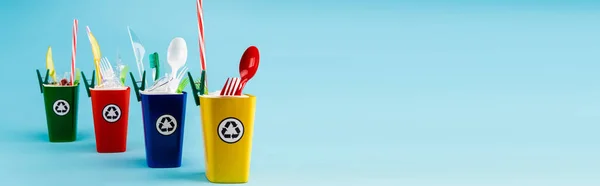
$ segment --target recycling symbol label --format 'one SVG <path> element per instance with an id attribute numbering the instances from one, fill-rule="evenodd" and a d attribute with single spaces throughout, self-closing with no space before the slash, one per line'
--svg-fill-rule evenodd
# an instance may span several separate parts
<path id="1" fill-rule="evenodd" d="M 225 142 L 228 143 L 235 143 L 239 141 L 243 136 L 244 132 L 244 127 L 242 123 L 239 119 L 231 117 L 230 117 L 221 121 L 217 128 L 218 130 L 217 132 L 220 139 Z"/>
<path id="2" fill-rule="evenodd" d="M 58 100 L 54 102 L 53 106 L 53 110 L 58 116 L 62 116 L 66 115 L 69 111 L 70 110 L 70 106 L 68 102 L 64 100 Z"/>
<path id="3" fill-rule="evenodd" d="M 102 117 L 103 115 L 104 120 L 110 123 L 113 123 L 119 120 L 121 116 L 121 111 L 119 107 L 117 105 L 113 104 L 109 104 L 105 106 L 102 112 Z"/>
<path id="4" fill-rule="evenodd" d="M 156 128 L 159 133 L 166 136 L 170 135 L 176 131 L 177 127 L 177 123 L 176 119 L 173 116 L 166 114 L 159 117 L 156 122 Z"/>

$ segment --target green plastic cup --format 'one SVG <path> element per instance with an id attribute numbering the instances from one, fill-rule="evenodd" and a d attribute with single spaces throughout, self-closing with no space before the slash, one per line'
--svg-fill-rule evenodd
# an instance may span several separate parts
<path id="1" fill-rule="evenodd" d="M 50 142 L 71 142 L 76 140 L 77 128 L 78 103 L 79 95 L 79 85 L 69 86 L 43 85 L 42 90 L 44 98 L 48 132 Z"/>

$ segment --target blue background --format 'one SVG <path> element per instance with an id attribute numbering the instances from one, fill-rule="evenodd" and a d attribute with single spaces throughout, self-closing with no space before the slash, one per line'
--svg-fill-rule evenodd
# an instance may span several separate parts
<path id="1" fill-rule="evenodd" d="M 598 118 L 600 114 L 600 62 L 600 2 L 571 0 L 567 1 L 432 1 L 371 0 L 367 1 L 316 0 L 247 0 L 230 1 L 206 0 L 204 4 L 209 90 L 220 89 L 226 77 L 236 76 L 239 59 L 246 47 L 256 44 L 262 53 L 258 74 L 249 83 L 245 91 L 258 96 L 250 185 L 410 185 L 414 186 L 449 185 L 600 185 L 600 144 Z M 114 61 L 118 49 L 125 61 L 137 75 L 126 26 L 132 26 L 148 52 L 159 52 L 164 63 L 169 40 L 178 36 L 186 39 L 189 51 L 188 66 L 196 76 L 200 73 L 194 0 L 147 1 L 137 0 L 68 1 L 0 0 L 0 55 L 2 59 L 2 119 L 0 141 L 0 176 L 2 185 L 194 185 L 209 184 L 204 177 L 204 160 L 199 111 L 189 96 L 185 136 L 183 167 L 175 169 L 150 169 L 145 166 L 141 109 L 135 101 L 131 105 L 128 152 L 120 154 L 97 154 L 95 150 L 90 100 L 80 88 L 79 140 L 73 143 L 55 144 L 48 143 L 42 96 L 39 92 L 34 70 L 43 69 L 46 49 L 51 44 L 58 75 L 69 70 L 72 19 L 80 19 L 77 67 L 88 73 L 93 70 L 91 48 L 84 28 L 88 24 L 99 42 L 104 55 Z"/>

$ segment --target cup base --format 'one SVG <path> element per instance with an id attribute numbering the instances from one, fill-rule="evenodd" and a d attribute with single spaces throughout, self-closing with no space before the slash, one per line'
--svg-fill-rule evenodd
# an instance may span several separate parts
<path id="1" fill-rule="evenodd" d="M 98 153 L 123 153 L 127 151 L 123 149 L 124 150 L 97 150 Z"/>
<path id="2" fill-rule="evenodd" d="M 125 152 L 127 148 L 125 144 L 113 145 L 108 145 L 104 143 L 99 145 L 97 141 L 96 147 L 96 151 L 99 153 L 121 153 Z"/>
<path id="3" fill-rule="evenodd" d="M 207 177 L 206 177 L 208 181 L 212 183 L 223 184 L 244 184 L 249 182 L 247 180 L 243 181 L 230 181 L 216 180 L 212 180 Z"/>
<path id="4" fill-rule="evenodd" d="M 181 163 L 177 163 L 165 164 L 159 164 L 153 163 L 155 164 L 147 163 L 148 167 L 153 168 L 177 168 L 181 167 Z"/>
<path id="5" fill-rule="evenodd" d="M 207 169 L 207 174 L 206 172 L 205 176 L 208 181 L 212 183 L 225 184 L 243 184 L 248 182 L 249 180 L 249 175 L 240 175 L 222 174 L 216 175 L 213 173 L 212 175 Z"/>
<path id="6" fill-rule="evenodd" d="M 77 140 L 75 139 L 51 139 L 53 138 L 49 139 L 49 142 L 54 143 L 63 143 L 74 142 Z"/>
<path id="7" fill-rule="evenodd" d="M 209 180 L 209 182 L 217 184 L 245 184 L 249 182 L 221 182 L 213 181 Z"/>

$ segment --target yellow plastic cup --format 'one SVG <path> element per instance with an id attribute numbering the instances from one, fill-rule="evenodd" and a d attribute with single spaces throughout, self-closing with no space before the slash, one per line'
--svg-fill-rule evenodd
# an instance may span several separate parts
<path id="1" fill-rule="evenodd" d="M 206 177 L 210 182 L 217 183 L 244 183 L 248 182 L 250 169 L 250 162 L 255 111 L 256 97 L 252 95 L 246 94 L 246 96 L 232 97 L 204 95 L 200 96 L 200 102 L 204 141 L 205 151 L 206 173 Z"/>

